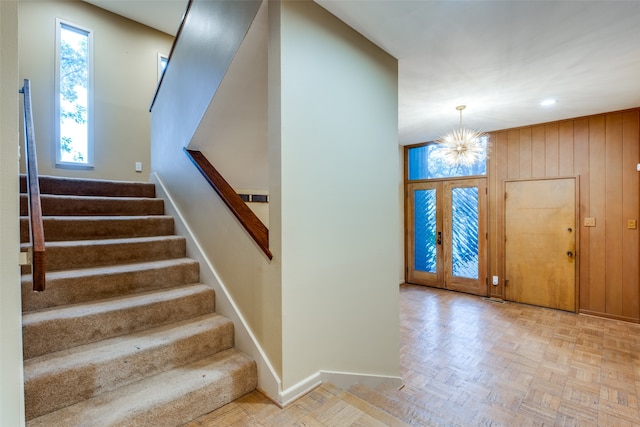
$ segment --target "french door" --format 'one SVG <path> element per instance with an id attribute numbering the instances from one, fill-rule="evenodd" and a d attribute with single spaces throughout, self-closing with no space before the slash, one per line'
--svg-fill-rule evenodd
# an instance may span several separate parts
<path id="1" fill-rule="evenodd" d="M 486 178 L 475 178 L 413 183 L 408 183 L 407 218 L 407 282 L 487 296 L 486 267 L 486 221 L 485 217 L 486 195 Z"/>

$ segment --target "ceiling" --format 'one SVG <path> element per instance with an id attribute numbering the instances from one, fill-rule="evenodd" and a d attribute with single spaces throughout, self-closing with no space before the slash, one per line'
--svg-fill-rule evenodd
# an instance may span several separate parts
<path id="1" fill-rule="evenodd" d="M 459 125 L 459 116 L 455 107 L 464 104 L 463 123 L 466 127 L 487 131 L 502 129 L 636 107 L 640 107 L 640 0 L 621 1 L 541 0 L 459 1 L 407 0 L 314 0 L 399 60 L 399 140 L 402 145 L 430 141 Z M 171 34 L 178 28 L 187 0 L 85 0 L 99 6 Z M 539 102 L 549 98 L 557 100 L 556 104 L 544 108 Z"/>
<path id="2" fill-rule="evenodd" d="M 187 6 L 188 0 L 83 0 L 99 7 L 174 36 L 179 28 L 182 18 Z"/>

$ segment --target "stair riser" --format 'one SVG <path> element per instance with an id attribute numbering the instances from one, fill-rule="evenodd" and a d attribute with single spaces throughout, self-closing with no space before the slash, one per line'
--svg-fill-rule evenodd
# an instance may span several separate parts
<path id="1" fill-rule="evenodd" d="M 90 306 L 83 312 L 70 315 L 65 312 L 54 318 L 38 316 L 38 313 L 23 316 L 23 343 L 25 359 L 114 337 L 120 336 L 213 312 L 214 308 L 214 294 L 212 290 L 208 289 L 175 298 L 149 302 L 143 305 L 127 306 L 113 310 L 97 312 L 92 312 Z"/>
<path id="2" fill-rule="evenodd" d="M 119 215 L 123 216 L 132 215 L 164 215 L 164 203 L 162 199 L 142 198 L 92 198 L 88 199 L 82 197 L 68 196 L 42 195 L 41 200 L 42 216 L 86 216 L 97 215 L 112 216 Z M 28 216 L 28 201 L 26 195 L 20 195 L 20 216 Z"/>
<path id="3" fill-rule="evenodd" d="M 257 370 L 254 362 L 230 349 L 212 357 L 201 360 L 169 372 L 159 374 L 156 382 L 150 384 L 143 381 L 126 386 L 121 390 L 116 390 L 29 421 L 26 427 L 45 427 L 58 426 L 73 427 L 98 425 L 103 426 L 168 427 L 181 426 L 198 417 L 214 410 L 254 390 L 257 385 Z"/>
<path id="4" fill-rule="evenodd" d="M 31 276 L 22 276 L 22 310 L 26 312 L 63 305 L 94 301 L 118 296 L 174 286 L 186 285 L 199 282 L 199 264 L 195 261 L 186 259 L 182 263 L 165 267 L 143 267 L 130 271 L 116 271 L 103 274 L 94 274 L 90 271 L 78 271 L 76 275 L 66 275 L 60 278 L 58 274 L 50 274 L 47 280 L 47 291 L 34 294 Z"/>
<path id="5" fill-rule="evenodd" d="M 191 335 L 154 347 L 143 347 L 147 342 L 139 339 L 141 349 L 128 350 L 109 360 L 101 360 L 94 363 L 90 360 L 79 366 L 71 366 L 51 372 L 41 372 L 37 375 L 31 375 L 30 365 L 25 365 L 25 396 L 26 418 L 31 419 L 140 380 L 163 371 L 180 366 L 233 347 L 233 324 L 227 319 L 220 318 L 218 322 L 207 322 L 207 329 L 201 328 Z M 157 333 L 157 340 L 167 341 Z M 131 340 L 129 347 L 134 347 L 136 340 Z"/>
<path id="6" fill-rule="evenodd" d="M 93 219 L 89 217 L 78 218 L 74 217 L 44 217 L 43 222 L 45 238 L 47 242 L 60 241 L 107 239 L 133 237 L 142 237 L 168 235 L 172 235 L 174 231 L 174 225 L 173 218 L 165 216 L 148 216 L 142 217 L 129 216 L 125 217 L 101 217 Z M 20 221 L 20 234 L 22 243 L 30 242 L 28 218 L 24 217 Z"/>
<path id="7" fill-rule="evenodd" d="M 186 258 L 186 239 L 174 235 L 173 218 L 164 215 L 164 201 L 155 197 L 155 184 L 40 177 L 40 184 L 46 251 L 47 291 L 32 293 L 31 266 L 22 266 L 23 338 L 25 410 L 28 426 L 131 426 L 176 427 L 212 411 L 257 388 L 257 370 L 255 362 L 233 348 L 233 322 L 214 313 L 216 296 L 211 288 L 199 283 L 199 264 Z M 28 249 L 29 233 L 27 218 L 20 218 L 21 251 Z M 26 217 L 28 210 L 27 195 L 20 194 L 20 214 Z M 25 190 L 25 178 L 20 177 L 21 191 Z"/>
<path id="8" fill-rule="evenodd" d="M 155 186 L 153 183 L 141 182 L 124 182 L 101 180 L 87 180 L 71 178 L 40 176 L 39 181 L 40 192 L 43 194 L 56 194 L 98 196 L 125 197 L 155 197 Z M 26 181 L 24 176 L 20 176 L 20 193 L 26 193 Z"/>
<path id="9" fill-rule="evenodd" d="M 171 236 L 161 239 L 135 241 L 129 242 L 125 240 L 109 242 L 89 241 L 85 244 L 83 242 L 57 243 L 46 244 L 46 272 L 101 266 L 160 260 L 184 257 L 186 252 L 186 241 L 179 237 Z M 30 270 L 30 266 L 23 266 L 22 273 L 27 274 Z"/>

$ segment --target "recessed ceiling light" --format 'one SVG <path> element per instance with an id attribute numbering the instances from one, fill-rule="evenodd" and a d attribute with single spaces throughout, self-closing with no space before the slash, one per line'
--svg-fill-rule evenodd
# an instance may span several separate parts
<path id="1" fill-rule="evenodd" d="M 553 105 L 557 103 L 557 100 L 555 99 L 546 99 L 540 102 L 541 107 L 542 106 L 549 106 Z"/>

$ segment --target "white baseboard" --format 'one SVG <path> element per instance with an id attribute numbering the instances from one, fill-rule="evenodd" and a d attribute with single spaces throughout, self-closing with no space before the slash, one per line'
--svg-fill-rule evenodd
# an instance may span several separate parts
<path id="1" fill-rule="evenodd" d="M 364 374 L 345 372 L 321 371 L 321 377 L 323 382 L 328 382 L 336 386 L 345 390 L 355 384 L 362 384 L 374 388 L 380 385 L 385 384 L 398 388 L 402 387 L 403 382 L 401 377 Z"/>
<path id="2" fill-rule="evenodd" d="M 279 395 L 279 401 L 282 407 L 283 407 L 293 402 L 304 395 L 308 393 L 317 387 L 322 383 L 321 374 L 319 371 L 285 390 L 282 390 Z"/>
<path id="3" fill-rule="evenodd" d="M 364 374 L 348 372 L 319 371 L 294 385 L 281 392 L 279 396 L 279 401 L 282 407 L 286 406 L 314 389 L 323 383 L 330 383 L 344 390 L 348 389 L 355 384 L 362 384 L 374 388 L 382 384 L 386 384 L 398 388 L 402 388 L 403 382 L 401 377 Z"/>
<path id="4" fill-rule="evenodd" d="M 165 211 L 174 218 L 176 234 L 186 238 L 187 246 L 187 255 L 200 263 L 200 282 L 211 287 L 216 291 L 216 312 L 228 318 L 234 323 L 235 339 L 235 347 L 255 360 L 257 364 L 258 378 L 258 388 L 271 399 L 280 404 L 281 381 L 262 348 L 237 306 L 212 264 L 204 254 L 202 248 L 159 176 L 155 172 L 150 175 L 150 181 L 156 184 L 158 196 L 165 200 Z"/>

